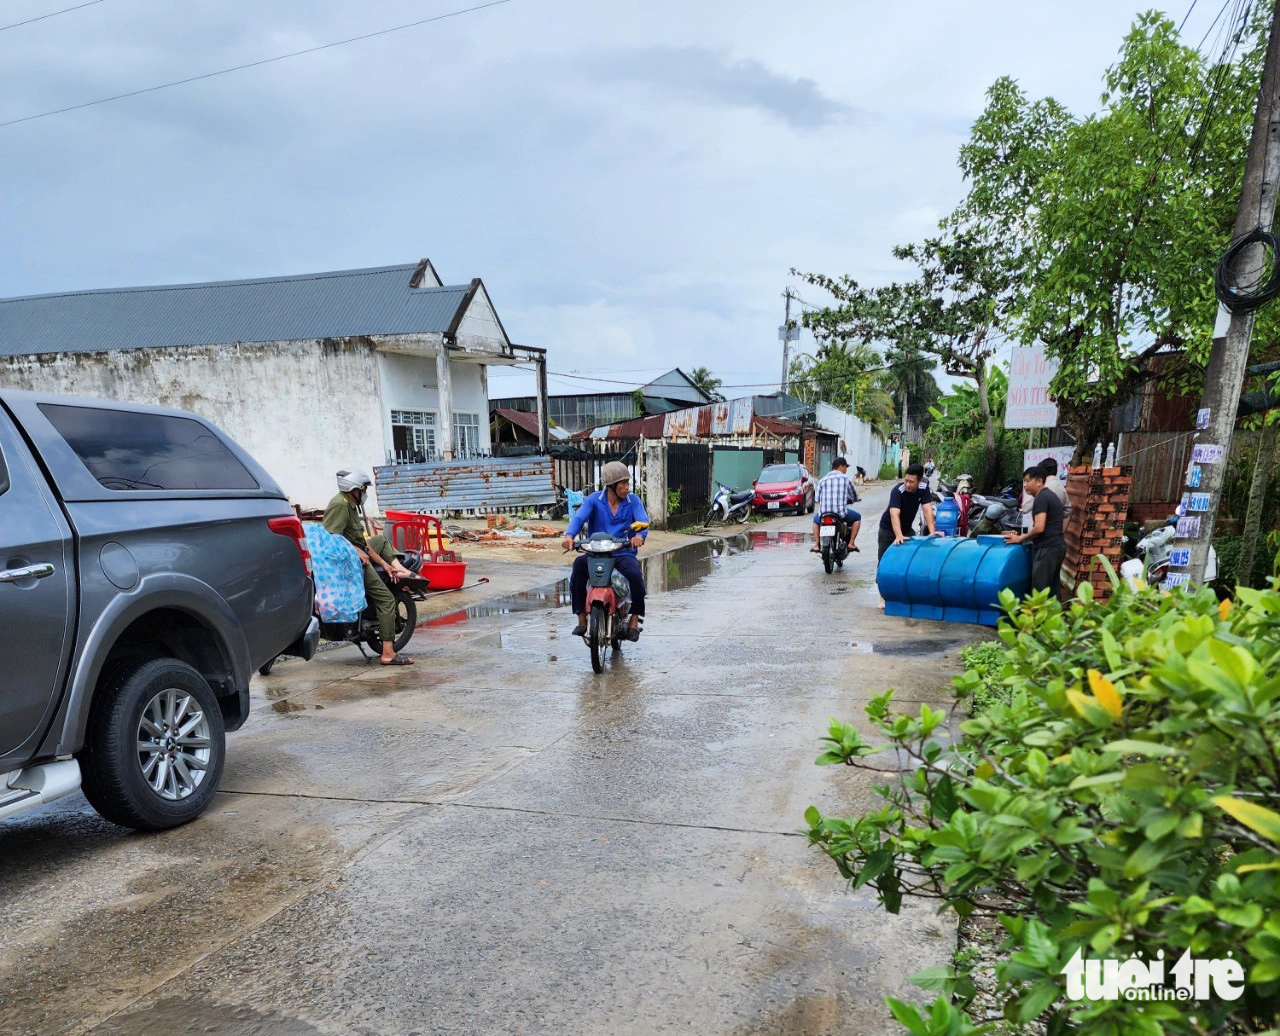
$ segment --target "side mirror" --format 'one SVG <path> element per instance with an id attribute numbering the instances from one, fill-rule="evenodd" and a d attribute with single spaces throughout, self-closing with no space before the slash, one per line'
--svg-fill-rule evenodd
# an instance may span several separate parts
<path id="1" fill-rule="evenodd" d="M 753 488 L 757 485 L 758 481 L 759 480 L 753 480 L 753 483 L 752 481 Z"/>

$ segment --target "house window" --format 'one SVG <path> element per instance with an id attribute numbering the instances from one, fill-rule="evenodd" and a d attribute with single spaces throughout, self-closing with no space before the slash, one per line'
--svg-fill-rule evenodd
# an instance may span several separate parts
<path id="1" fill-rule="evenodd" d="M 435 454 L 435 415 L 430 412 L 414 410 L 391 410 L 391 417 L 394 461 L 401 463 L 421 463 Z"/>
<path id="2" fill-rule="evenodd" d="M 471 456 L 478 455 L 481 450 L 480 425 L 478 413 L 453 413 L 456 451 L 459 456 Z"/>

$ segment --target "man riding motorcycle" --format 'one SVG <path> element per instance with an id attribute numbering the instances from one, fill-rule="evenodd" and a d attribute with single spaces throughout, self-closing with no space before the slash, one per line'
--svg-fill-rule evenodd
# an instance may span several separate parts
<path id="1" fill-rule="evenodd" d="M 629 542 L 630 546 L 616 555 L 615 569 L 625 577 L 630 587 L 631 603 L 630 625 L 624 635 L 632 642 L 639 640 L 640 622 L 645 613 L 645 587 L 636 552 L 645 541 L 647 529 L 631 534 L 632 523 L 641 522 L 647 526 L 649 520 L 642 501 L 630 491 L 630 474 L 626 466 L 616 461 L 605 464 L 602 474 L 604 489 L 587 496 L 568 525 L 563 543 L 566 551 L 572 549 L 575 537 L 585 528 L 588 534 L 606 532 L 619 542 Z M 587 630 L 586 600 L 588 576 L 586 555 L 579 555 L 574 563 L 570 580 L 572 606 L 579 622 L 573 631 L 573 636 L 584 636 Z"/>
<path id="2" fill-rule="evenodd" d="M 347 539 L 355 548 L 361 560 L 364 587 L 367 598 L 376 610 L 382 644 L 381 665 L 411 665 L 415 660 L 395 652 L 396 601 L 390 590 L 374 569 L 375 564 L 383 568 L 394 582 L 414 575 L 400 563 L 399 557 L 386 538 L 380 535 L 366 538 L 363 517 L 363 503 L 373 479 L 361 470 L 350 471 L 344 470 L 337 473 L 338 494 L 328 503 L 322 525 L 330 533 Z"/>

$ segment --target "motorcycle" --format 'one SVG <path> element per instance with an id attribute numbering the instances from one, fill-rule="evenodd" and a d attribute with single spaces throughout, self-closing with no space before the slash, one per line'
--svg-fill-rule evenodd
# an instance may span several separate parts
<path id="1" fill-rule="evenodd" d="M 749 519 L 753 511 L 754 490 L 750 490 L 738 492 L 717 481 L 717 491 L 712 501 L 704 525 L 709 526 L 717 521 L 725 523 L 732 521 L 744 525 Z"/>
<path id="2" fill-rule="evenodd" d="M 1120 573 L 1132 589 L 1137 589 L 1141 579 L 1149 585 L 1160 585 L 1167 578 L 1174 548 L 1173 543 L 1177 536 L 1176 517 L 1170 519 L 1166 524 L 1143 537 L 1136 545 L 1136 556 L 1121 563 Z M 1215 550 L 1210 546 L 1204 580 L 1207 585 L 1217 579 L 1217 559 Z"/>
<path id="3" fill-rule="evenodd" d="M 970 529 L 967 535 L 971 538 L 981 535 L 1000 535 L 1007 532 L 1022 532 L 1021 515 L 1017 508 L 1016 502 L 981 496 L 973 496 L 973 509 L 968 513 Z"/>
<path id="4" fill-rule="evenodd" d="M 825 512 L 819 516 L 819 530 L 820 552 L 825 572 L 829 575 L 836 566 L 842 568 L 848 554 L 849 528 L 844 515 L 833 512 Z"/>
<path id="5" fill-rule="evenodd" d="M 593 671 L 603 673 L 605 647 L 609 645 L 615 653 L 621 650 L 621 643 L 630 618 L 631 601 L 629 581 L 615 568 L 617 555 L 630 545 L 626 540 L 619 541 L 608 532 L 597 532 L 575 544 L 576 550 L 587 555 L 588 585 L 586 601 L 588 620 L 584 637 L 590 650 Z M 648 527 L 647 523 L 637 522 L 631 524 L 632 534 Z"/>
<path id="6" fill-rule="evenodd" d="M 415 574 L 412 578 L 404 578 L 395 583 L 380 565 L 375 571 L 391 591 L 396 601 L 395 636 L 393 643 L 396 653 L 402 651 L 412 637 L 417 622 L 416 597 L 421 599 L 421 595 L 430 585 L 429 580 L 416 574 L 421 562 L 420 554 L 407 552 L 402 563 Z M 331 642 L 355 644 L 367 659 L 366 646 L 377 656 L 381 654 L 383 645 L 376 613 L 373 604 L 369 601 L 357 622 L 331 623 L 320 620 L 318 608 L 313 608 L 313 613 L 319 622 L 321 639 Z M 276 658 L 259 667 L 260 676 L 268 676 L 273 669 Z"/>

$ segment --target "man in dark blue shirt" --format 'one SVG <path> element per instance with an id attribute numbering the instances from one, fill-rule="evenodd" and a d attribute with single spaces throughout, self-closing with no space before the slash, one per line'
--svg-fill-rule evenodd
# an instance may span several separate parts
<path id="1" fill-rule="evenodd" d="M 627 579 L 631 593 L 630 624 L 625 636 L 633 642 L 639 639 L 639 623 L 645 612 L 645 588 L 642 574 L 637 558 L 637 550 L 645 541 L 649 520 L 642 501 L 630 491 L 630 473 L 626 466 L 616 461 L 605 464 L 602 475 L 605 488 L 586 497 L 567 527 L 564 543 L 565 550 L 572 550 L 574 538 L 585 529 L 589 533 L 606 532 L 619 542 L 629 542 L 630 546 L 617 553 L 614 569 Z M 586 555 L 581 555 L 575 560 L 570 579 L 572 607 L 578 619 L 573 635 L 582 637 L 587 631 L 586 599 L 588 576 Z M 633 533 L 632 525 L 638 521 L 647 527 Z"/>
<path id="2" fill-rule="evenodd" d="M 925 472 L 923 466 L 917 463 L 909 465 L 902 481 L 891 490 L 889 504 L 881 518 L 878 539 L 878 561 L 890 546 L 902 543 L 911 535 L 917 515 L 922 509 L 929 535 L 936 535 L 934 519 L 933 494 L 921 484 Z"/>

